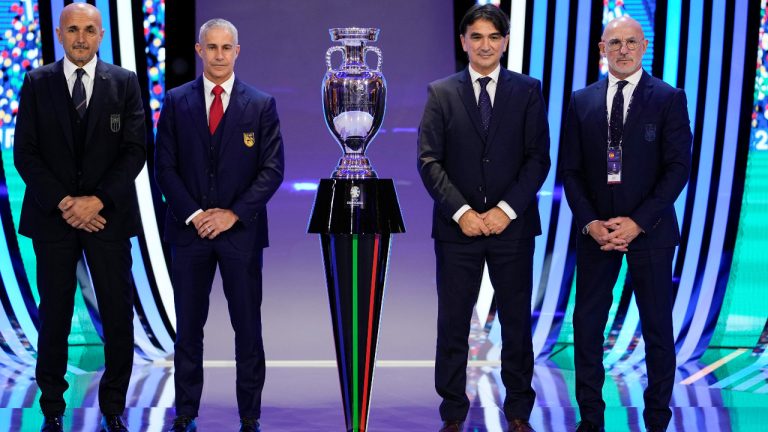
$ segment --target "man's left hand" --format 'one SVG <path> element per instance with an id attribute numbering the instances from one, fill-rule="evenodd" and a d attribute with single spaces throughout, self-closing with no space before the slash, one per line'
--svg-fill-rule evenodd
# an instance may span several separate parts
<path id="1" fill-rule="evenodd" d="M 499 207 L 495 207 L 480 215 L 480 216 L 492 234 L 497 235 L 504 231 L 511 221 L 508 215 Z"/>
<path id="2" fill-rule="evenodd" d="M 203 216 L 200 220 L 198 231 L 199 236 L 202 238 L 213 239 L 221 233 L 230 229 L 239 219 L 235 213 L 228 209 L 213 208 L 205 211 Z"/>
<path id="3" fill-rule="evenodd" d="M 97 196 L 83 196 L 72 198 L 72 203 L 67 209 L 63 211 L 62 216 L 70 226 L 80 229 L 86 227 L 99 213 L 105 207 Z"/>
<path id="4" fill-rule="evenodd" d="M 607 243 L 600 249 L 607 250 L 614 250 L 627 253 L 629 244 L 643 231 L 630 217 L 615 217 L 602 223 L 611 232 L 602 238 Z"/>

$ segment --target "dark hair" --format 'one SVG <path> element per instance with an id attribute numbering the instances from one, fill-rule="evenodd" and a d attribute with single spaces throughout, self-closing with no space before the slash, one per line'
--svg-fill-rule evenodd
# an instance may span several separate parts
<path id="1" fill-rule="evenodd" d="M 491 4 L 482 5 L 476 4 L 468 10 L 462 19 L 459 26 L 460 34 L 464 35 L 468 27 L 473 24 L 478 20 L 486 20 L 492 23 L 496 30 L 500 32 L 503 36 L 507 36 L 509 34 L 510 26 L 510 18 L 501 9 Z"/>

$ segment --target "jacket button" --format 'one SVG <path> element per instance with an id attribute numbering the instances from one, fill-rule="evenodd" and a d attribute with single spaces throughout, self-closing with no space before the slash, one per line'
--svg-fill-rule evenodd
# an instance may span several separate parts
<path id="1" fill-rule="evenodd" d="M 479 186 L 478 189 L 478 191 L 483 192 L 484 188 L 483 186 Z"/>
<path id="2" fill-rule="evenodd" d="M 484 158 L 483 161 L 485 163 L 489 163 L 490 161 L 490 159 L 488 158 Z"/>

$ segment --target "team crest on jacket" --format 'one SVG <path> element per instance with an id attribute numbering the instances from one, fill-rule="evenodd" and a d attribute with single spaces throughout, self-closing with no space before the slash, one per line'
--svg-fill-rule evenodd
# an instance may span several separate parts
<path id="1" fill-rule="evenodd" d="M 244 132 L 243 135 L 243 139 L 245 146 L 249 147 L 249 148 L 253 146 L 255 143 L 255 133 L 253 132 Z"/>
<path id="2" fill-rule="evenodd" d="M 110 130 L 115 133 L 120 131 L 121 125 L 121 123 L 120 114 L 111 114 L 110 119 Z"/>
<path id="3" fill-rule="evenodd" d="M 654 124 L 645 124 L 645 140 L 650 142 L 651 141 L 655 141 L 656 137 L 656 125 Z"/>

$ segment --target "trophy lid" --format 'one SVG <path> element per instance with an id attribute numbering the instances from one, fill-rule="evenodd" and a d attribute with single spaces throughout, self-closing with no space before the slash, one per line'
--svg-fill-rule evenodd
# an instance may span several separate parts
<path id="1" fill-rule="evenodd" d="M 376 41 L 379 33 L 381 29 L 373 28 L 349 27 L 347 28 L 335 28 L 329 29 L 329 31 L 332 41 L 347 40 L 359 40 Z"/>

